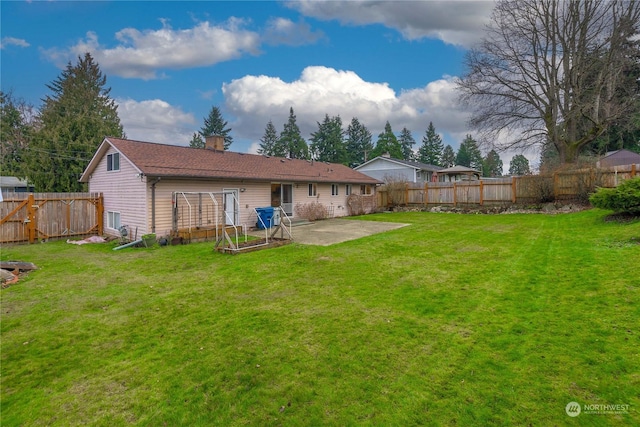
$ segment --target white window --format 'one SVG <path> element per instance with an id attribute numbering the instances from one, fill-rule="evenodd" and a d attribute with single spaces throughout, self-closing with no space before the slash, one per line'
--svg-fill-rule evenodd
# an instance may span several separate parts
<path id="1" fill-rule="evenodd" d="M 350 184 L 346 184 L 345 187 L 345 193 L 347 196 L 351 195 L 351 193 L 352 189 Z"/>
<path id="2" fill-rule="evenodd" d="M 107 214 L 107 227 L 111 229 L 119 230 L 121 226 L 120 217 L 120 212 L 108 211 Z"/>
<path id="3" fill-rule="evenodd" d="M 331 191 L 331 195 L 334 196 L 338 196 L 339 192 L 339 188 L 338 184 L 332 184 Z"/>
<path id="4" fill-rule="evenodd" d="M 317 187 L 315 183 L 310 183 L 308 186 L 308 196 L 311 197 L 316 197 L 317 193 Z"/>
<path id="5" fill-rule="evenodd" d="M 120 171 L 119 153 L 114 153 L 112 154 L 108 154 L 107 157 L 107 171 Z"/>
<path id="6" fill-rule="evenodd" d="M 360 194 L 363 195 L 370 195 L 371 193 L 371 187 L 368 185 L 361 185 L 360 188 Z"/>

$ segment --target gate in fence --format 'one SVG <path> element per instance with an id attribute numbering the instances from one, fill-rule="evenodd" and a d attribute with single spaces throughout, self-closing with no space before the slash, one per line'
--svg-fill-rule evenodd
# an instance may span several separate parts
<path id="1" fill-rule="evenodd" d="M 5 193 L 0 204 L 0 243 L 18 243 L 25 242 L 34 243 L 44 239 L 52 239 L 79 236 L 99 235 L 103 234 L 104 208 L 103 197 L 101 193 Z"/>

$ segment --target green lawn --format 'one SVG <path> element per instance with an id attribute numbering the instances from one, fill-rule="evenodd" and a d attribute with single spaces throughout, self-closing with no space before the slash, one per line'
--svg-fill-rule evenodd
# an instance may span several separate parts
<path id="1" fill-rule="evenodd" d="M 608 212 L 594 210 L 565 215 L 472 215 L 408 213 L 370 215 L 363 219 L 411 223 L 409 227 L 327 247 L 292 245 L 232 256 L 214 252 L 212 243 L 113 251 L 113 244 L 76 246 L 60 242 L 2 248 L 1 259 L 31 261 L 41 268 L 1 293 L 1 422 L 3 426 L 98 425 L 198 426 L 225 425 L 447 425 L 466 426 L 499 425 L 640 425 L 640 221 L 621 224 L 603 221 Z M 585 405 L 628 405 L 626 413 L 566 415 L 565 406 L 572 401 Z"/>

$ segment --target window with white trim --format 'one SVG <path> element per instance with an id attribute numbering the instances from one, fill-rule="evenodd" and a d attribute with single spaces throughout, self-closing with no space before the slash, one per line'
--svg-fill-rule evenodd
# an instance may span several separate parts
<path id="1" fill-rule="evenodd" d="M 120 216 L 119 212 L 112 211 L 108 211 L 107 214 L 107 227 L 111 229 L 119 230 L 121 226 Z"/>
<path id="2" fill-rule="evenodd" d="M 332 184 L 331 191 L 331 195 L 334 196 L 338 196 L 339 194 L 339 185 L 337 184 Z"/>
<path id="3" fill-rule="evenodd" d="M 112 154 L 108 154 L 107 157 L 107 171 L 120 171 L 119 153 L 114 153 Z"/>
<path id="4" fill-rule="evenodd" d="M 317 186 L 315 183 L 312 183 L 308 184 L 308 196 L 311 197 L 316 197 L 317 193 Z"/>
<path id="5" fill-rule="evenodd" d="M 371 186 L 367 185 L 361 185 L 360 188 L 360 194 L 363 195 L 370 195 L 371 193 Z"/>
<path id="6" fill-rule="evenodd" d="M 346 184 L 345 187 L 345 192 L 346 196 L 347 196 L 351 195 L 352 189 L 351 184 Z"/>

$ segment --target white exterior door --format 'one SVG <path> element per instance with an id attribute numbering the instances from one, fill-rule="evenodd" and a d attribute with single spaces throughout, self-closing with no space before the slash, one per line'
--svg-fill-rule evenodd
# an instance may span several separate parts
<path id="1" fill-rule="evenodd" d="M 238 197 L 239 191 L 238 189 L 223 189 L 224 195 L 224 200 L 225 222 L 226 225 L 238 225 L 239 201 Z"/>
<path id="2" fill-rule="evenodd" d="M 281 205 L 285 213 L 289 216 L 293 216 L 293 184 L 282 184 L 281 189 Z"/>

